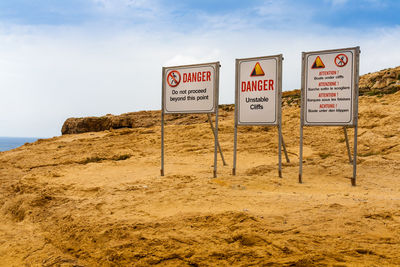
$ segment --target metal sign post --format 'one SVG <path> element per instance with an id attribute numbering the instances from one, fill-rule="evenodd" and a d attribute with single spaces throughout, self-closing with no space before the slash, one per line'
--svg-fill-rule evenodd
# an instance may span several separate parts
<path id="1" fill-rule="evenodd" d="M 282 136 L 282 144 L 285 156 L 287 163 L 291 163 L 290 162 L 287 152 L 285 143 L 283 138 L 283 134 Z"/>
<path id="2" fill-rule="evenodd" d="M 161 123 L 161 176 L 164 176 L 164 120 L 165 114 L 187 114 L 202 113 L 207 114 L 214 137 L 214 178 L 217 177 L 217 152 L 218 147 L 225 166 L 225 161 L 218 140 L 218 126 L 219 82 L 219 71 L 220 65 L 218 61 L 213 63 L 208 63 L 200 64 L 169 67 L 163 67 L 162 72 L 162 100 Z M 215 130 L 211 121 L 211 114 L 215 114 Z"/>
<path id="3" fill-rule="evenodd" d="M 347 127 L 343 127 L 345 139 L 347 151 L 349 159 L 349 163 L 351 164 L 352 162 L 352 158 L 350 148 L 348 137 L 347 131 Z"/>
<path id="4" fill-rule="evenodd" d="M 233 165 L 232 174 L 236 176 L 237 152 L 237 127 L 242 125 L 247 126 L 277 126 L 278 132 L 278 171 L 279 177 L 282 177 L 282 142 L 283 144 L 282 131 L 281 101 L 282 93 L 282 54 L 279 55 L 240 59 L 236 59 L 236 75 L 235 100 L 234 144 Z M 289 163 L 289 160 L 287 155 L 286 146 L 283 146 L 286 158 Z"/>
<path id="5" fill-rule="evenodd" d="M 217 138 L 217 144 L 220 155 L 223 162 L 224 167 L 225 166 L 227 165 L 223 155 L 223 153 L 219 142 Z M 208 115 L 208 120 L 212 131 L 215 138 L 215 129 L 213 124 L 212 123 L 212 119 L 210 114 L 206 114 Z"/>
<path id="6" fill-rule="evenodd" d="M 352 185 L 356 186 L 357 144 L 358 114 L 358 105 L 359 61 L 360 47 L 309 52 L 302 52 L 302 78 L 300 126 L 299 172 L 299 182 L 302 183 L 303 151 L 303 126 L 343 126 L 345 137 L 349 161 L 353 163 L 353 176 L 351 180 Z M 354 127 L 354 148 L 353 159 L 352 161 L 346 127 Z"/>

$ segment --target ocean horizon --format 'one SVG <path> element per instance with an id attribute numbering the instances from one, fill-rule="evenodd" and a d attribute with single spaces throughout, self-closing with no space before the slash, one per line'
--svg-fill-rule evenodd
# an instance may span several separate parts
<path id="1" fill-rule="evenodd" d="M 41 138 L 37 137 L 0 137 L 0 152 L 5 151 L 11 150 L 21 146 L 25 144 L 26 143 L 31 143 L 36 141 Z"/>

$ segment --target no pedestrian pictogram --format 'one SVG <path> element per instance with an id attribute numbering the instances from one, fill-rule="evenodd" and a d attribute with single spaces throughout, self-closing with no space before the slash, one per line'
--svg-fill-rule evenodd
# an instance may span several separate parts
<path id="1" fill-rule="evenodd" d="M 339 54 L 335 57 L 334 61 L 336 65 L 336 66 L 340 67 L 344 67 L 348 62 L 348 57 L 344 54 Z"/>
<path id="2" fill-rule="evenodd" d="M 175 71 L 171 71 L 167 76 L 167 82 L 170 87 L 174 87 L 178 86 L 181 80 L 181 74 L 177 71 L 173 70 Z"/>

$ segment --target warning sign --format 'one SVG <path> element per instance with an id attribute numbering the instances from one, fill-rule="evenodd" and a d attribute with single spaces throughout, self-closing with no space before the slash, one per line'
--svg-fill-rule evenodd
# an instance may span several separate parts
<path id="1" fill-rule="evenodd" d="M 262 68 L 261 67 L 259 62 L 257 62 L 254 67 L 253 71 L 252 71 L 250 76 L 254 77 L 255 76 L 264 76 L 265 74 Z"/>
<path id="2" fill-rule="evenodd" d="M 320 57 L 318 55 L 314 62 L 311 68 L 314 69 L 326 68 L 325 67 L 325 66 Z"/>
<path id="3" fill-rule="evenodd" d="M 354 105 L 357 95 L 355 89 L 356 74 L 355 69 L 357 48 L 345 49 L 304 53 L 304 57 L 303 61 L 305 73 L 303 79 L 304 88 L 302 94 L 303 100 L 302 111 L 304 115 L 304 125 L 353 125 L 354 121 Z"/>
<path id="4" fill-rule="evenodd" d="M 213 63 L 172 67 L 163 67 L 163 108 L 165 113 L 211 113 L 215 112 L 216 106 L 216 97 L 218 89 L 219 66 L 219 62 Z"/>
<path id="5" fill-rule="evenodd" d="M 179 72 L 177 71 L 172 71 L 168 74 L 167 81 L 168 85 L 171 87 L 175 87 L 179 85 L 181 78 L 181 76 Z"/>
<path id="6" fill-rule="evenodd" d="M 340 54 L 335 57 L 335 62 L 336 66 L 341 67 L 343 67 L 347 65 L 348 61 L 348 57 L 344 54 Z"/>
<path id="7" fill-rule="evenodd" d="M 236 105 L 238 112 L 237 121 L 238 125 L 278 125 L 278 107 L 281 88 L 281 82 L 279 81 L 282 55 L 275 56 L 254 58 L 242 59 L 237 59 L 236 77 Z"/>

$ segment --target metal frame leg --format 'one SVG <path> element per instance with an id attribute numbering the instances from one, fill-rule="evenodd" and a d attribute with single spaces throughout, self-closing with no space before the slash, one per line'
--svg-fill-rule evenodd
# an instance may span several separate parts
<path id="1" fill-rule="evenodd" d="M 304 101 L 305 95 L 304 91 L 305 89 L 305 54 L 306 53 L 302 52 L 302 68 L 301 73 L 302 77 L 301 88 L 301 96 L 300 117 L 300 138 L 299 159 L 299 183 L 302 183 L 302 177 L 303 157 L 303 137 L 304 117 L 304 105 L 305 99 Z"/>
<path id="2" fill-rule="evenodd" d="M 353 176 L 351 181 L 352 185 L 352 186 L 356 186 L 356 182 L 357 162 L 357 139 L 358 125 L 356 122 L 354 129 L 354 147 L 353 164 Z"/>
<path id="3" fill-rule="evenodd" d="M 217 178 L 217 159 L 218 137 L 218 106 L 216 109 L 216 117 L 215 126 L 214 137 L 215 137 L 214 142 L 214 170 L 213 177 L 216 178 Z"/>
<path id="4" fill-rule="evenodd" d="M 343 127 L 345 138 L 347 150 L 348 155 L 349 159 L 349 163 L 351 164 L 352 162 L 352 158 L 350 148 L 349 142 L 348 138 L 347 127 Z"/>
<path id="5" fill-rule="evenodd" d="M 234 140 L 233 157 L 233 164 L 232 175 L 236 175 L 236 170 L 237 154 L 237 124 L 235 120 L 234 131 Z"/>
<path id="6" fill-rule="evenodd" d="M 299 159 L 299 183 L 302 183 L 302 176 L 303 158 L 303 124 L 304 123 L 300 122 L 300 142 Z"/>
<path id="7" fill-rule="evenodd" d="M 219 141 L 220 140 L 217 140 L 217 144 L 219 152 L 221 156 L 222 162 L 223 160 L 223 165 L 225 166 L 227 165 L 225 160 L 223 154 Z M 214 136 L 215 138 L 215 129 L 212 123 L 211 115 L 210 114 L 206 114 L 208 115 L 208 120 Z"/>
<path id="8" fill-rule="evenodd" d="M 290 163 L 290 158 L 289 160 L 288 154 L 286 148 L 285 141 L 284 143 L 283 134 L 281 138 L 282 138 L 282 143 L 283 149 L 287 163 Z"/>
<path id="9" fill-rule="evenodd" d="M 281 126 L 279 123 L 278 128 L 278 162 L 279 160 L 278 166 L 279 164 L 278 173 L 279 177 L 282 178 L 282 135 Z"/>
<path id="10" fill-rule="evenodd" d="M 164 176 L 164 111 L 162 111 L 161 116 L 161 171 L 160 169 L 161 176 Z"/>

